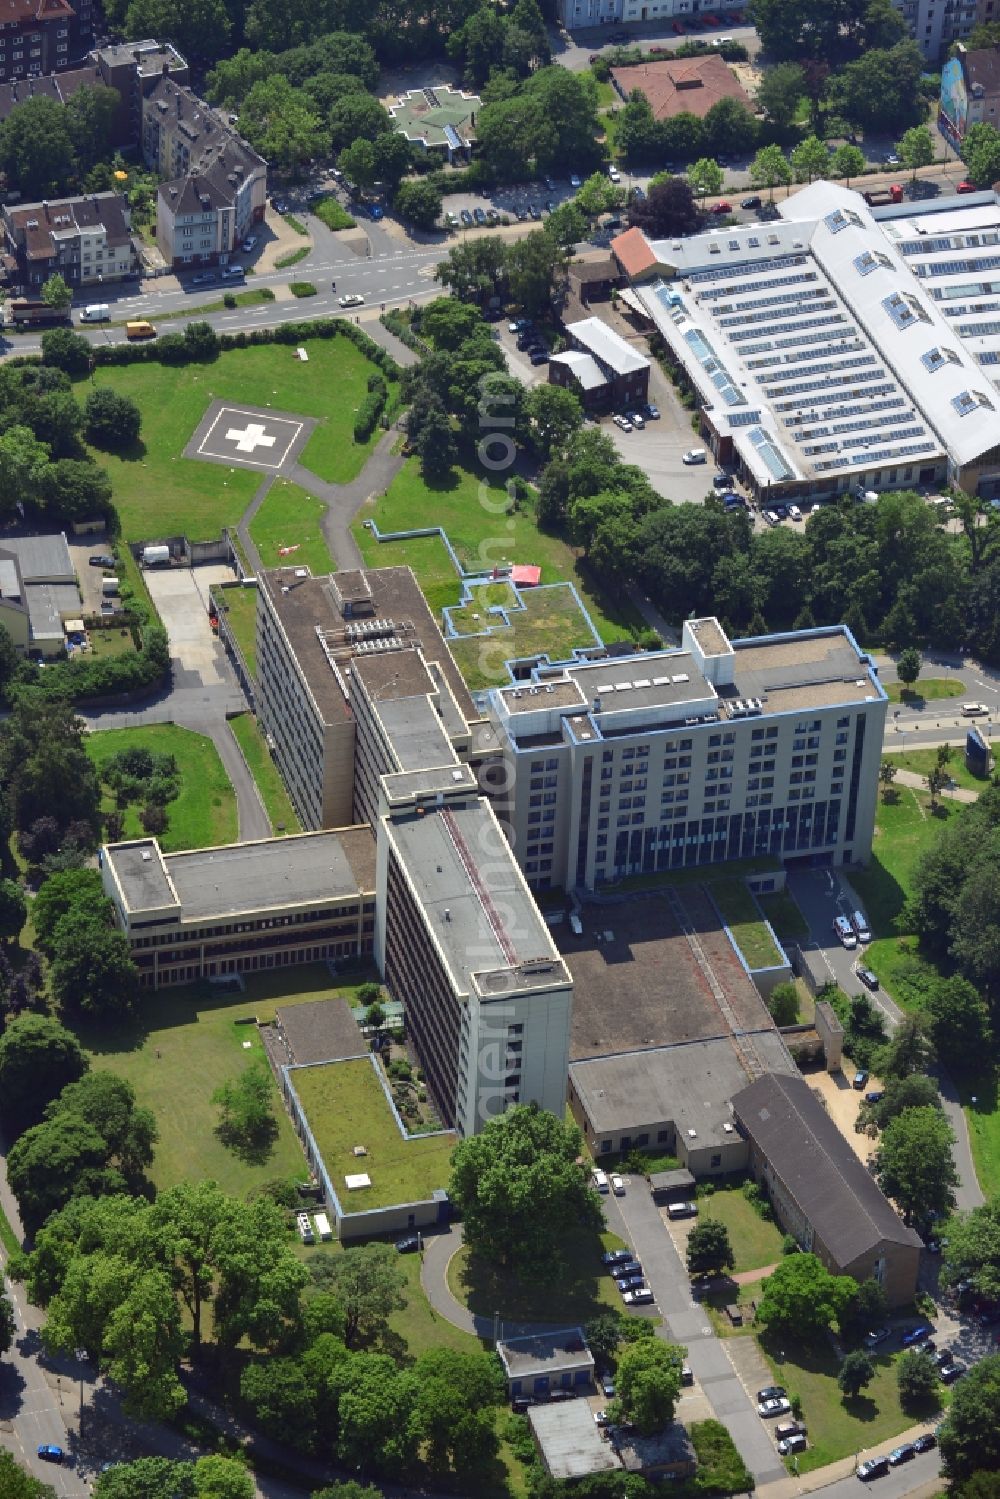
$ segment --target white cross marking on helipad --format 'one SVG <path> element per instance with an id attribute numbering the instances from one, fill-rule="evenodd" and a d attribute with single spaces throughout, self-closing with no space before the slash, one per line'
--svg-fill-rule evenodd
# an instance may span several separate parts
<path id="1" fill-rule="evenodd" d="M 245 429 L 230 428 L 226 433 L 226 440 L 236 443 L 237 451 L 252 454 L 258 446 L 271 448 L 275 445 L 276 437 L 272 435 L 268 435 L 264 426 L 257 423 L 249 423 Z"/>

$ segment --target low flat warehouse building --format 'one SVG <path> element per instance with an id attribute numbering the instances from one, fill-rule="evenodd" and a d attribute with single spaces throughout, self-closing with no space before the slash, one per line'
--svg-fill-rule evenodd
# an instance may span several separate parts
<path id="1" fill-rule="evenodd" d="M 156 839 L 149 838 L 105 846 L 101 858 L 103 884 L 129 942 L 142 986 L 153 988 L 301 963 L 371 954 L 373 944 L 375 885 L 375 844 L 369 827 L 281 838 L 164 855 Z"/>
<path id="2" fill-rule="evenodd" d="M 622 265 L 632 268 L 633 287 L 700 398 L 702 433 L 719 462 L 732 465 L 760 502 L 909 488 L 946 482 L 984 498 L 1000 494 L 1000 401 L 993 368 L 1000 359 L 1000 332 L 992 278 L 1000 242 L 1000 206 L 994 193 L 870 207 L 860 193 L 819 181 L 780 204 L 780 220 L 741 225 L 681 239 L 648 240 L 643 254 L 632 229 L 611 245 Z"/>
<path id="3" fill-rule="evenodd" d="M 593 887 L 624 876 L 772 854 L 788 865 L 862 862 L 870 856 L 887 700 L 871 663 L 844 626 L 729 641 L 717 620 L 685 621 L 680 649 L 533 670 L 531 680 L 490 691 L 492 713 L 508 764 L 505 821 L 530 885 L 535 889 Z"/>
<path id="4" fill-rule="evenodd" d="M 749 1146 L 750 1168 L 757 1181 L 766 1189 L 782 1228 L 796 1238 L 804 1250 L 815 1254 L 832 1273 L 850 1275 L 860 1281 L 873 1277 L 882 1285 L 891 1306 L 908 1304 L 915 1294 L 922 1243 L 913 1229 L 906 1227 L 807 1083 L 799 1076 L 769 1075 L 754 1082 L 732 1098 L 734 1118 Z"/>

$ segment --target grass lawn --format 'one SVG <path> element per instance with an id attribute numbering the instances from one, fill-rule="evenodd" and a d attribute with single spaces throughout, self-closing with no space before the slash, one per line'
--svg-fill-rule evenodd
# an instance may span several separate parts
<path id="1" fill-rule="evenodd" d="M 888 754 L 883 758 L 902 769 L 925 777 L 937 764 L 937 750 L 932 748 L 915 749 L 899 754 Z M 944 769 L 957 786 L 978 792 L 989 786 L 989 777 L 982 779 L 973 775 L 966 766 L 962 749 L 956 746 Z M 1000 745 L 995 743 L 991 745 L 995 759 Z"/>
<path id="2" fill-rule="evenodd" d="M 362 522 L 373 517 L 382 531 L 408 530 L 434 524 L 441 525 L 465 568 L 487 570 L 503 562 L 541 565 L 543 583 L 574 581 L 600 635 L 607 642 L 628 638 L 643 627 L 640 618 L 624 598 L 610 598 L 580 567 L 575 553 L 561 538 L 538 531 L 529 505 L 505 514 L 502 483 L 484 480 L 465 470 L 454 469 L 451 485 L 431 488 L 421 477 L 417 460 L 410 459 L 383 496 L 363 507 L 355 524 L 355 534 L 367 560 L 377 558 L 380 566 L 387 548 L 373 541 Z M 421 540 L 417 550 L 410 552 L 415 543 L 395 543 L 393 561 L 409 561 L 433 608 L 439 606 L 428 588 L 443 582 L 440 557 L 448 558 L 442 547 L 436 557 Z M 428 559 L 434 571 L 424 577 Z M 452 598 L 444 601 L 458 603 L 457 586 Z"/>
<path id="3" fill-rule="evenodd" d="M 737 945 L 751 968 L 773 967 L 780 964 L 781 956 L 761 918 L 752 896 L 744 883 L 738 879 L 720 880 L 709 881 L 708 888 Z"/>
<path id="4" fill-rule="evenodd" d="M 788 890 L 757 896 L 758 903 L 780 939 L 794 941 L 809 936 L 809 927 L 796 901 Z"/>
<path id="5" fill-rule="evenodd" d="M 476 612 L 472 606 L 462 610 L 456 622 L 457 627 L 474 630 L 490 627 L 492 632 L 488 636 L 476 635 L 450 642 L 453 655 L 469 687 L 475 690 L 508 682 L 510 676 L 503 662 L 514 657 L 548 653 L 555 662 L 567 658 L 574 648 L 594 645 L 593 636 L 569 586 L 523 591 L 522 596 L 524 607 L 510 611 L 510 625 L 489 626 L 489 617 L 483 612 L 478 622 L 471 617 Z"/>
<path id="6" fill-rule="evenodd" d="M 301 830 L 299 821 L 278 770 L 269 752 L 263 736 L 253 715 L 245 712 L 229 720 L 229 725 L 247 761 L 261 796 L 271 824 L 272 833 L 295 833 Z"/>
<path id="7" fill-rule="evenodd" d="M 898 681 L 883 684 L 890 702 L 900 702 L 915 706 L 922 702 L 963 696 L 966 690 L 964 685 L 959 679 L 945 678 L 927 678 L 918 680 L 911 688 Z"/>
<path id="8" fill-rule="evenodd" d="M 189 322 L 206 314 L 227 310 L 228 304 L 221 298 L 214 302 L 199 305 L 196 310 L 185 309 L 157 314 L 157 323 L 169 320 L 184 319 Z M 233 296 L 237 307 L 258 305 L 272 302 L 276 299 L 270 288 L 255 288 L 229 295 Z M 127 320 L 122 320 L 109 326 L 123 326 Z"/>
<path id="9" fill-rule="evenodd" d="M 275 263 L 275 269 L 284 269 L 296 265 L 308 255 L 311 247 L 301 246 L 286 253 L 278 258 Z M 300 232 L 307 233 L 303 227 Z"/>
<path id="10" fill-rule="evenodd" d="M 250 534 L 265 569 L 285 564 L 307 565 L 315 575 L 333 572 L 336 567 L 319 524 L 326 509 L 325 503 L 290 481 L 279 479 L 273 484 L 250 526 Z M 290 556 L 280 557 L 279 550 L 291 546 L 298 548 Z"/>
<path id="11" fill-rule="evenodd" d="M 332 1183 L 346 1211 L 428 1199 L 434 1189 L 446 1187 L 450 1170 L 449 1160 L 458 1138 L 451 1132 L 409 1139 L 401 1135 L 369 1057 L 354 1059 L 297 1070 L 291 1077 Z M 344 1185 L 345 1175 L 363 1172 L 371 1175 L 372 1186 L 349 1193 Z M 353 1153 L 358 1143 L 366 1146 L 367 1156 L 360 1161 Z"/>
<path id="12" fill-rule="evenodd" d="M 657 889 L 673 885 L 681 886 L 710 883 L 707 879 L 707 872 L 704 866 L 626 877 L 609 884 L 604 888 L 620 891 Z M 730 861 L 726 866 L 727 872 L 735 881 L 748 874 L 776 871 L 780 866 L 779 860 L 773 855 L 763 855 L 758 858 Z"/>
<path id="13" fill-rule="evenodd" d="M 356 221 L 343 207 L 335 196 L 331 194 L 323 197 L 311 204 L 311 210 L 330 230 L 335 231 L 356 227 Z"/>
<path id="14" fill-rule="evenodd" d="M 565 1262 L 554 1284 L 544 1284 L 535 1279 L 524 1282 L 477 1260 L 464 1245 L 453 1257 L 448 1266 L 448 1283 L 455 1297 L 477 1314 L 492 1317 L 497 1310 L 504 1319 L 520 1322 L 538 1322 L 564 1326 L 582 1324 L 610 1309 L 622 1310 L 622 1301 L 614 1281 L 601 1264 L 600 1256 L 605 1249 L 620 1247 L 623 1242 L 611 1232 L 598 1235 L 580 1233 L 567 1244 Z"/>
<path id="15" fill-rule="evenodd" d="M 366 527 L 355 527 L 354 533 L 366 565 L 372 567 L 411 566 L 430 608 L 438 619 L 444 607 L 458 605 L 462 586 L 442 540 L 438 537 L 423 537 L 401 542 L 378 542 Z"/>
<path id="16" fill-rule="evenodd" d="M 110 628 L 92 628 L 88 630 L 88 638 L 92 654 L 96 657 L 110 657 L 133 653 L 136 649 L 130 628 L 117 626 Z"/>
<path id="17" fill-rule="evenodd" d="M 374 367 L 346 338 L 308 340 L 309 363 L 301 363 L 289 346 L 271 345 L 224 351 L 212 364 L 175 367 L 154 363 L 95 370 L 93 382 L 134 398 L 142 412 L 142 435 L 135 447 L 120 455 L 94 451 L 94 456 L 111 475 L 124 541 L 182 533 L 194 540 L 216 537 L 224 525 L 234 525 L 260 485 L 260 474 L 181 458 L 184 449 L 213 398 L 293 412 L 321 419 L 301 459 L 324 479 L 342 483 L 357 476 L 379 433 L 363 446 L 353 441 L 353 420 Z M 90 392 L 87 381 L 79 381 L 78 394 L 81 400 Z"/>
<path id="18" fill-rule="evenodd" d="M 256 633 L 257 587 L 245 585 L 214 589 L 213 596 L 225 610 L 227 619 L 251 675 L 256 677 Z"/>
<path id="19" fill-rule="evenodd" d="M 7 1258 L 19 1252 L 21 1246 L 13 1229 L 1 1206 L 0 1209 L 0 1240 L 4 1253 L 3 1257 Z"/>
<path id="20" fill-rule="evenodd" d="M 774 1372 L 776 1381 L 785 1387 L 790 1397 L 797 1394 L 802 1399 L 803 1417 L 809 1436 L 809 1449 L 799 1456 L 799 1471 L 806 1472 L 879 1444 L 920 1420 L 900 1408 L 894 1358 L 887 1355 L 875 1358 L 876 1377 L 859 1398 L 845 1402 L 836 1383 L 839 1362 L 828 1342 L 819 1340 L 809 1347 L 780 1344 L 765 1335 L 760 1345 Z"/>
<path id="21" fill-rule="evenodd" d="M 180 794 L 166 807 L 168 824 L 159 841 L 165 851 L 206 847 L 234 842 L 238 835 L 238 820 L 235 794 L 215 747 L 210 738 L 172 724 L 158 724 L 133 728 L 108 730 L 88 734 L 85 738 L 86 748 L 99 773 L 103 763 L 122 750 L 141 746 L 155 753 L 172 754 L 177 762 L 181 785 Z M 137 804 L 130 804 L 126 811 L 125 838 L 143 836 Z M 101 804 L 106 811 L 115 804 L 112 796 L 104 794 Z"/>
<path id="22" fill-rule="evenodd" d="M 775 1223 L 762 1218 L 744 1196 L 740 1186 L 715 1189 L 712 1194 L 698 1196 L 699 1222 L 714 1219 L 726 1224 L 735 1257 L 734 1273 L 758 1269 L 778 1263 L 782 1257 L 782 1233 Z"/>

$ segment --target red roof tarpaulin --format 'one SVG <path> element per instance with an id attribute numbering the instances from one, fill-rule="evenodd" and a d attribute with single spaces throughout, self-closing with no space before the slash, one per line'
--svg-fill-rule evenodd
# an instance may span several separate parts
<path id="1" fill-rule="evenodd" d="M 513 565 L 510 576 L 513 584 L 525 587 L 539 586 L 541 579 L 541 567 L 533 565 Z"/>

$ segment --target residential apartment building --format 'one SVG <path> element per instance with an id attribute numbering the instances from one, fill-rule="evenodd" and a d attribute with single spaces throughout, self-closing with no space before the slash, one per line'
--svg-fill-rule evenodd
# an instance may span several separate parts
<path id="1" fill-rule="evenodd" d="M 724 22 L 727 15 L 746 9 L 745 0 L 722 0 L 721 5 L 708 0 L 558 0 L 557 14 L 560 24 L 570 31 L 615 24 L 653 22 L 695 16 L 700 14 L 717 16 Z"/>
<path id="2" fill-rule="evenodd" d="M 7 0 L 0 11 L 0 84 L 13 80 L 37 77 L 66 68 L 92 44 L 94 27 L 94 0 L 77 0 L 72 6 L 68 0 Z"/>
<path id="3" fill-rule="evenodd" d="M 111 191 L 79 197 L 15 206 L 6 203 L 0 210 L 5 242 L 8 280 L 34 296 L 49 277 L 60 273 L 71 287 L 96 286 L 131 276 L 136 271 L 137 257 L 130 225 L 130 212 L 126 199 Z"/>
<path id="4" fill-rule="evenodd" d="M 803 1250 L 816 1255 L 833 1274 L 852 1276 L 860 1282 L 872 1277 L 881 1284 L 892 1307 L 909 1304 L 915 1297 L 922 1242 L 914 1230 L 905 1226 L 843 1134 L 802 1076 L 769 1073 L 735 1094 L 732 1100 L 733 1118 L 748 1146 L 751 1173 L 766 1190 L 782 1229 L 795 1237 Z"/>
<path id="5" fill-rule="evenodd" d="M 66 71 L 29 76 L 25 79 L 0 82 L 0 120 L 5 119 L 14 108 L 31 98 L 43 96 L 63 105 L 80 88 L 102 86 L 115 89 L 122 103 L 113 123 L 110 145 L 123 148 L 138 145 L 141 132 L 141 97 L 165 74 L 180 84 L 188 81 L 188 65 L 172 45 L 152 40 L 144 41 L 111 45 L 91 51 L 87 58 Z"/>
<path id="6" fill-rule="evenodd" d="M 598 317 L 590 317 L 566 324 L 565 331 L 570 343 L 569 349 L 553 356 L 549 364 L 549 381 L 554 384 L 575 389 L 587 410 L 634 407 L 644 405 L 648 396 L 649 361 Z"/>
<path id="7" fill-rule="evenodd" d="M 252 226 L 263 218 L 266 201 L 266 163 L 203 100 L 165 74 L 142 97 L 141 149 L 145 163 L 165 179 L 159 188 L 157 210 L 157 245 L 168 264 L 177 269 L 192 264 L 225 263 L 239 248 Z"/>
<path id="8" fill-rule="evenodd" d="M 939 128 L 957 151 L 971 125 L 985 123 L 997 126 L 1000 121 L 1000 47 L 970 50 L 959 44 L 954 55 L 942 67 L 939 115 Z"/>
<path id="9" fill-rule="evenodd" d="M 968 37 L 977 22 L 981 7 L 989 0 L 945 0 L 893 0 L 895 7 L 900 13 L 907 26 L 909 33 L 918 44 L 927 60 L 933 63 L 939 61 L 953 43 Z"/>
<path id="10" fill-rule="evenodd" d="M 619 877 L 770 854 L 789 865 L 849 863 L 868 859 L 873 835 L 878 771 L 887 701 L 869 657 L 860 651 L 845 626 L 729 642 L 717 620 L 687 620 L 680 649 L 533 670 L 530 681 L 490 691 L 491 709 L 507 762 L 506 797 L 500 813 L 532 889 L 592 887 Z"/>
<path id="11" fill-rule="evenodd" d="M 361 827 L 165 855 L 153 837 L 112 845 L 101 850 L 102 881 L 129 942 L 142 987 L 155 988 L 309 962 L 352 958 L 372 952 L 375 916 L 375 847 L 370 828 Z"/>

